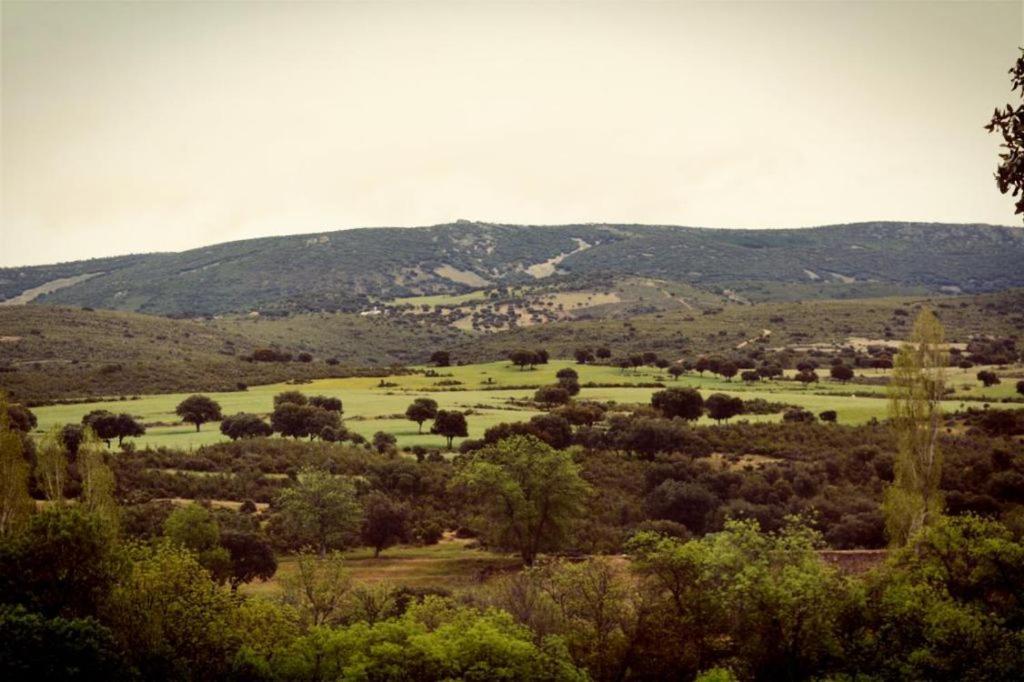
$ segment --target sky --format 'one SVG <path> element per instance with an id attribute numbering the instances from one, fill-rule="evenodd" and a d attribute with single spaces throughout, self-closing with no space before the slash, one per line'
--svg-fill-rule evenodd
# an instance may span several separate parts
<path id="1" fill-rule="evenodd" d="M 0 266 L 47 263 L 116 254 L 185 249 L 235 239 L 369 226 L 418 226 L 463 219 L 524 224 L 615 222 L 763 228 L 884 220 L 1020 224 L 993 181 L 999 141 L 982 129 L 995 106 L 1010 100 L 1008 72 L 1024 39 L 1024 2 L 374 2 L 3 2 L 0 56 Z"/>

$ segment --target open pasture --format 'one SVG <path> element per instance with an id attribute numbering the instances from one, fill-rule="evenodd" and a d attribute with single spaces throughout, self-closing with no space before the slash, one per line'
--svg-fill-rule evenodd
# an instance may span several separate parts
<path id="1" fill-rule="evenodd" d="M 501 422 L 524 421 L 538 413 L 512 403 L 529 399 L 537 386 L 554 383 L 557 370 L 571 366 L 580 374 L 581 400 L 613 401 L 623 405 L 648 403 L 654 390 L 651 383 L 698 388 L 705 397 L 717 391 L 749 400 L 757 398 L 800 406 L 817 413 L 836 409 L 840 423 L 856 424 L 887 416 L 886 386 L 878 384 L 839 384 L 824 378 L 820 383 L 805 386 L 791 381 L 767 381 L 747 384 L 737 379 L 726 381 L 709 373 L 685 375 L 675 380 L 660 370 L 646 367 L 636 371 L 601 365 L 578 365 L 566 360 L 555 360 L 532 369 L 520 369 L 505 361 L 425 370 L 384 378 L 354 377 L 316 380 L 298 385 L 281 383 L 250 387 L 247 391 L 211 393 L 226 415 L 245 411 L 267 416 L 273 410 L 273 396 L 285 390 L 299 390 L 311 396 L 320 394 L 340 398 L 344 405 L 344 418 L 347 428 L 369 438 L 378 430 L 394 434 L 400 446 L 441 447 L 445 439 L 429 433 L 429 422 L 419 434 L 416 424 L 403 418 L 405 410 L 415 397 L 432 397 L 442 409 L 473 410 L 467 417 L 470 438 L 480 438 L 486 429 Z M 146 395 L 134 400 L 55 405 L 36 408 L 40 432 L 55 424 L 78 423 L 84 414 L 96 409 L 130 413 L 146 423 L 147 435 L 135 440 L 138 446 L 167 447 L 189 449 L 223 440 L 216 423 L 205 424 L 200 431 L 178 419 L 173 410 L 187 394 Z M 983 397 L 994 401 L 1014 395 L 1015 380 L 1008 375 L 1000 385 L 984 388 L 974 378 L 978 368 L 950 371 L 947 379 L 956 392 L 943 406 L 950 412 L 984 404 L 976 400 L 966 402 L 962 397 Z M 780 414 L 744 416 L 751 421 L 773 421 L 782 418 Z M 870 370 L 866 376 L 880 374 Z"/>

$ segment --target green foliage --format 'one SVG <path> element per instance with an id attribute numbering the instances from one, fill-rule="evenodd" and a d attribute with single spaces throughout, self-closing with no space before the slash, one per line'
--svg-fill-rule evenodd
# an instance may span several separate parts
<path id="1" fill-rule="evenodd" d="M 64 489 L 68 479 L 68 459 L 64 443 L 62 427 L 54 426 L 40 439 L 36 449 L 36 462 L 34 474 L 48 501 L 60 504 L 64 501 Z"/>
<path id="2" fill-rule="evenodd" d="M 12 533 L 24 526 L 34 507 L 28 491 L 30 468 L 24 456 L 23 440 L 20 431 L 12 427 L 8 411 L 8 404 L 3 394 L 0 392 L 0 536 Z"/>
<path id="3" fill-rule="evenodd" d="M 47 618 L 19 607 L 0 606 L 0 677 L 7 680 L 34 680 L 55 682 L 74 679 L 91 680 L 105 680 L 128 679 L 130 675 L 123 654 L 109 629 L 92 618 Z"/>
<path id="4" fill-rule="evenodd" d="M 888 678 L 919 679 L 1019 679 L 1024 672 L 1024 608 L 1019 589 L 1024 571 L 1024 547 L 999 523 L 974 517 L 942 519 L 923 529 L 906 547 L 897 551 L 883 571 L 868 582 L 863 604 L 863 639 L 851 663 L 854 668 Z"/>
<path id="5" fill-rule="evenodd" d="M 586 675 L 573 664 L 564 647 L 557 639 L 546 639 L 537 644 L 529 630 L 515 623 L 509 615 L 498 611 L 479 612 L 436 597 L 427 597 L 422 604 L 412 606 L 399 618 L 372 624 L 360 623 L 337 629 L 317 628 L 295 641 L 273 666 L 276 675 L 290 679 L 307 679 L 316 674 L 321 679 L 380 679 L 399 678 L 429 680 L 476 679 L 499 680 L 586 680 Z"/>
<path id="6" fill-rule="evenodd" d="M 312 626 L 335 624 L 340 621 L 345 608 L 348 594 L 351 589 L 351 579 L 341 554 L 335 551 L 319 554 L 304 550 L 296 556 L 296 571 L 282 580 L 285 601 L 296 609 L 302 616 L 306 623 Z"/>
<path id="7" fill-rule="evenodd" d="M 119 521 L 119 511 L 115 497 L 116 483 L 114 475 L 108 463 L 109 455 L 90 428 L 86 428 L 83 440 L 78 449 L 77 462 L 82 487 L 81 504 L 86 511 L 101 518 L 112 532 L 116 532 Z"/>
<path id="8" fill-rule="evenodd" d="M 840 612 L 843 585 L 839 577 L 822 563 L 815 551 L 821 542 L 820 535 L 795 522 L 776 534 L 761 533 L 755 522 L 728 522 L 724 531 L 686 542 L 651 533 L 639 533 L 629 545 L 637 570 L 658 600 L 653 617 L 661 631 L 655 642 L 674 641 L 677 646 L 669 648 L 657 644 L 644 652 L 658 664 L 687 667 L 692 673 L 739 660 L 750 677 L 757 679 L 802 679 L 822 671 L 840 646 L 835 634 Z"/>
<path id="9" fill-rule="evenodd" d="M 232 569 L 230 553 L 220 544 L 220 527 L 210 511 L 198 504 L 193 504 L 175 509 L 164 522 L 164 535 L 169 541 L 192 552 L 198 561 L 210 574 L 215 581 L 222 583 L 228 579 Z"/>
<path id="10" fill-rule="evenodd" d="M 473 453 L 455 480 L 455 485 L 466 488 L 479 504 L 481 517 L 476 526 L 481 535 L 493 546 L 512 549 L 518 552 L 525 563 L 531 565 L 539 552 L 559 548 L 569 537 L 572 525 L 581 516 L 590 487 L 580 476 L 580 468 L 568 453 L 557 451 L 532 436 L 513 436 Z"/>
<path id="11" fill-rule="evenodd" d="M 207 572 L 187 549 L 167 543 L 132 548 L 129 569 L 113 590 L 102 611 L 103 619 L 114 632 L 130 659 L 145 678 L 219 679 L 225 676 L 240 638 L 232 623 L 233 605 L 230 595 L 211 580 Z"/>
<path id="12" fill-rule="evenodd" d="M 0 601 L 17 604 L 50 617 L 80 618 L 96 615 L 109 596 L 110 591 L 123 570 L 118 548 L 112 541 L 112 532 L 100 516 L 85 513 L 77 506 L 66 505 L 51 508 L 33 515 L 23 530 L 4 539 L 0 545 Z"/>
<path id="13" fill-rule="evenodd" d="M 897 439 L 898 452 L 893 485 L 886 490 L 885 505 L 887 531 L 892 544 L 901 545 L 942 513 L 942 501 L 939 489 L 942 473 L 942 455 L 939 445 L 939 436 L 942 423 L 941 400 L 944 390 L 944 369 L 948 364 L 941 324 L 931 311 L 923 310 L 916 320 L 910 342 L 902 346 L 895 359 L 890 386 L 890 420 Z"/>
<path id="14" fill-rule="evenodd" d="M 295 484 L 283 490 L 277 498 L 284 539 L 290 548 L 313 547 L 321 554 L 334 549 L 343 549 L 348 546 L 358 530 L 362 515 L 360 506 L 356 498 L 355 488 L 351 481 L 343 477 L 334 476 L 323 470 L 312 468 L 304 468 L 297 475 Z"/>

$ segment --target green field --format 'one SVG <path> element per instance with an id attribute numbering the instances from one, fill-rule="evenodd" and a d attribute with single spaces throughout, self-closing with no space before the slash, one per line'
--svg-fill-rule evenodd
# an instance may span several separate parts
<path id="1" fill-rule="evenodd" d="M 394 305 L 403 305 L 407 304 L 416 306 L 423 305 L 436 306 L 434 305 L 451 306 L 458 305 L 487 298 L 487 291 L 482 289 L 463 294 L 431 295 L 397 298 L 389 302 Z"/>
<path id="2" fill-rule="evenodd" d="M 436 369 L 437 376 L 427 376 L 424 371 L 382 379 L 363 377 L 324 379 L 297 385 L 279 383 L 252 387 L 248 390 L 210 394 L 220 403 L 225 414 L 245 411 L 265 415 L 271 413 L 273 395 L 288 390 L 339 397 L 343 402 L 346 427 L 367 437 L 380 430 L 396 435 L 399 446 L 443 447 L 444 438 L 429 434 L 429 423 L 420 435 L 415 424 L 403 418 L 405 409 L 415 397 L 432 396 L 442 409 L 473 410 L 467 417 L 470 438 L 479 438 L 488 427 L 503 422 L 527 420 L 537 412 L 509 403 L 530 398 L 536 386 L 553 383 L 558 369 L 573 366 L 584 385 L 579 398 L 625 404 L 648 403 L 656 388 L 636 386 L 659 381 L 668 386 L 689 386 L 699 389 L 705 397 L 716 391 L 749 399 L 757 398 L 801 406 L 816 413 L 829 409 L 837 410 L 839 422 L 854 424 L 886 417 L 886 387 L 874 384 L 840 384 L 826 380 L 808 387 L 789 381 L 763 382 L 747 385 L 738 380 L 728 382 L 711 375 L 684 375 L 676 382 L 659 370 L 644 367 L 637 372 L 606 366 L 580 366 L 564 360 L 522 371 L 506 362 L 500 362 Z M 216 423 L 206 424 L 198 434 L 192 425 L 180 423 L 173 409 L 187 394 L 160 394 L 132 400 L 58 405 L 35 408 L 40 432 L 53 425 L 80 421 L 82 416 L 95 408 L 130 413 L 147 425 L 147 435 L 136 440 L 137 445 L 188 449 L 223 440 Z M 958 396 L 983 397 L 994 401 L 1014 395 L 1015 380 L 1007 376 L 1001 385 L 984 388 L 975 380 L 977 369 L 951 370 L 948 379 Z M 943 403 L 949 412 L 983 403 L 953 399 Z M 773 421 L 782 418 L 778 414 L 744 416 L 751 421 Z M 856 396 L 852 393 L 874 393 L 877 397 Z M 461 383 L 455 386 L 439 385 L 453 380 Z M 395 386 L 380 386 L 382 381 Z"/>
<path id="3" fill-rule="evenodd" d="M 436 588 L 456 590 L 472 587 L 497 574 L 519 569 L 523 562 L 517 557 L 488 551 L 474 547 L 472 541 L 446 536 L 439 544 L 425 546 L 401 545 L 387 549 L 376 559 L 371 548 L 360 548 L 345 551 L 345 565 L 355 584 L 387 583 L 393 587 Z M 277 572 L 270 581 L 249 583 L 242 586 L 241 591 L 246 594 L 277 595 L 281 592 L 280 579 L 294 573 L 296 569 L 295 557 L 280 557 Z"/>

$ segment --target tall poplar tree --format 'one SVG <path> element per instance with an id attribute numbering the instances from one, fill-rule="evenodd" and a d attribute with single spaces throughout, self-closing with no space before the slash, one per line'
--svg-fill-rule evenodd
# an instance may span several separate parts
<path id="1" fill-rule="evenodd" d="M 34 504 L 28 492 L 29 476 L 29 463 L 25 460 L 21 433 L 12 427 L 9 415 L 5 396 L 0 392 L 0 535 L 13 532 L 21 528 L 26 523 L 34 508 Z"/>
<path id="2" fill-rule="evenodd" d="M 898 446 L 894 469 L 894 482 L 886 489 L 883 504 L 886 520 L 886 529 L 891 543 L 896 546 L 903 545 L 922 528 L 938 519 L 942 512 L 942 498 L 939 489 L 942 467 L 942 454 L 938 442 L 942 422 L 941 401 L 944 390 L 944 369 L 947 363 L 943 326 L 931 311 L 923 310 L 916 319 L 909 342 L 904 344 L 895 358 L 890 385 L 889 415 Z"/>

